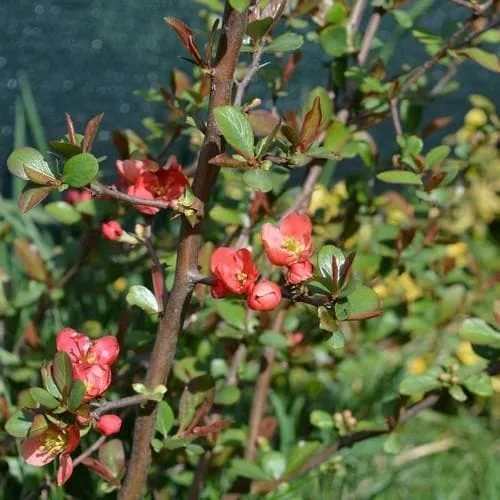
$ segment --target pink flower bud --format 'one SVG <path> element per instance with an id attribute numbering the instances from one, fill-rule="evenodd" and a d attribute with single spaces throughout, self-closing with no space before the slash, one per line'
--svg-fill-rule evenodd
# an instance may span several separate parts
<path id="1" fill-rule="evenodd" d="M 282 296 L 280 288 L 278 285 L 270 281 L 265 280 L 256 284 L 255 286 L 247 298 L 247 303 L 250 308 L 254 310 L 267 311 L 275 309 L 281 301 Z"/>
<path id="2" fill-rule="evenodd" d="M 106 238 L 110 240 L 116 240 L 122 235 L 123 231 L 119 222 L 112 220 L 105 223 L 103 223 L 101 227 L 102 235 Z"/>
<path id="3" fill-rule="evenodd" d="M 90 363 L 94 363 L 111 366 L 116 360 L 119 354 L 119 345 L 115 336 L 105 336 L 94 342 L 87 353 L 87 361 Z"/>
<path id="4" fill-rule="evenodd" d="M 71 205 L 75 205 L 79 203 L 87 200 L 92 199 L 92 193 L 89 191 L 73 189 L 69 189 L 65 196 L 65 201 Z"/>
<path id="5" fill-rule="evenodd" d="M 301 263 L 297 263 L 290 266 L 287 277 L 288 282 L 292 284 L 298 284 L 311 278 L 313 270 L 313 265 L 308 261 L 306 261 Z"/>
<path id="6" fill-rule="evenodd" d="M 121 418 L 116 415 L 108 414 L 110 415 L 104 415 L 100 417 L 95 426 L 98 431 L 107 436 L 114 434 L 119 432 L 122 424 Z"/>

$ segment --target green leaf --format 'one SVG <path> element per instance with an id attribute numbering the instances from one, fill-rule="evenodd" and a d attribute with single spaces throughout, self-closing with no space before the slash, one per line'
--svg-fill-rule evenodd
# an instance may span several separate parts
<path id="1" fill-rule="evenodd" d="M 268 330 L 263 333 L 259 336 L 259 341 L 261 344 L 277 348 L 279 349 L 286 348 L 288 345 L 286 338 L 281 334 L 277 332 Z"/>
<path id="2" fill-rule="evenodd" d="M 315 87 L 309 94 L 307 102 L 304 108 L 304 117 L 308 111 L 312 109 L 315 98 L 318 97 L 320 101 L 321 119 L 321 127 L 325 126 L 330 119 L 332 115 L 333 111 L 333 102 L 331 98 L 323 87 Z"/>
<path id="3" fill-rule="evenodd" d="M 65 158 L 70 158 L 78 154 L 82 153 L 82 148 L 79 146 L 62 140 L 60 141 L 49 141 L 49 146 L 55 151 Z"/>
<path id="4" fill-rule="evenodd" d="M 439 388 L 440 384 L 436 377 L 431 375 L 424 374 L 409 377 L 404 379 L 401 383 L 399 387 L 399 392 L 404 395 L 416 395 L 425 393 Z"/>
<path id="5" fill-rule="evenodd" d="M 33 422 L 31 427 L 29 431 L 29 436 L 36 436 L 42 434 L 47 430 L 49 425 L 46 418 L 45 418 L 43 414 L 36 414 L 33 419 Z"/>
<path id="6" fill-rule="evenodd" d="M 436 147 L 429 151 L 425 157 L 425 170 L 430 170 L 435 166 L 443 162 L 449 155 L 451 151 L 451 147 L 444 145 Z"/>
<path id="7" fill-rule="evenodd" d="M 346 260 L 343 253 L 340 249 L 333 245 L 325 245 L 320 250 L 318 254 L 318 264 L 321 275 L 325 278 L 332 279 L 336 283 L 340 274 L 340 270 Z"/>
<path id="8" fill-rule="evenodd" d="M 478 373 L 470 376 L 464 380 L 464 386 L 471 392 L 479 396 L 486 397 L 490 397 L 493 393 L 493 389 L 490 377 L 485 373 Z"/>
<path id="9" fill-rule="evenodd" d="M 75 380 L 73 383 L 68 400 L 68 409 L 72 411 L 78 409 L 81 405 L 83 401 L 85 395 L 86 389 L 85 384 L 80 380 Z"/>
<path id="10" fill-rule="evenodd" d="M 128 294 L 127 292 L 126 300 L 129 305 L 138 307 L 144 311 L 150 314 L 154 314 L 159 312 L 159 306 L 156 298 L 154 294 L 149 289 L 144 286 L 140 285 L 134 285 L 130 287 Z"/>
<path id="11" fill-rule="evenodd" d="M 460 337 L 465 340 L 469 341 L 474 344 L 483 345 L 488 345 L 495 348 L 500 348 L 500 332 L 499 332 L 490 326 L 483 320 L 479 318 L 467 318 L 462 324 L 458 332 Z"/>
<path id="12" fill-rule="evenodd" d="M 239 388 L 232 386 L 225 386 L 216 392 L 214 403 L 221 405 L 228 406 L 236 404 L 240 400 L 241 392 Z"/>
<path id="13" fill-rule="evenodd" d="M 246 8 L 248 8 L 251 2 L 251 0 L 229 0 L 230 5 L 236 10 L 239 12 L 243 12 Z"/>
<path id="14" fill-rule="evenodd" d="M 51 186 L 40 187 L 35 184 L 28 183 L 24 188 L 19 198 L 18 202 L 18 206 L 21 213 L 26 213 L 40 204 L 55 188 Z"/>
<path id="15" fill-rule="evenodd" d="M 422 181 L 419 175 L 415 173 L 407 171 L 401 170 L 388 170 L 377 175 L 377 178 L 382 181 L 389 183 L 401 184 L 405 184 L 422 185 Z"/>
<path id="16" fill-rule="evenodd" d="M 68 396 L 70 392 L 72 385 L 72 367 L 70 359 L 66 352 L 57 352 L 54 358 L 53 377 L 56 385 L 59 390 L 64 398 Z"/>
<path id="17" fill-rule="evenodd" d="M 500 72 L 500 59 L 498 55 L 490 53 L 482 49 L 474 47 L 469 48 L 465 48 L 454 52 L 458 55 L 464 56 L 469 59 L 473 60 L 477 63 L 489 70 L 495 72 Z"/>
<path id="18" fill-rule="evenodd" d="M 218 314 L 230 325 L 240 330 L 246 330 L 246 311 L 244 307 L 239 303 L 233 302 L 226 300 L 219 300 L 215 302 L 215 308 Z"/>
<path id="19" fill-rule="evenodd" d="M 62 201 L 57 201 L 48 204 L 44 207 L 45 211 L 52 217 L 57 221 L 63 224 L 70 225 L 78 223 L 81 219 L 81 215 L 73 206 L 66 202 Z"/>
<path id="20" fill-rule="evenodd" d="M 320 322 L 319 327 L 323 330 L 333 333 L 338 330 L 338 326 L 337 322 L 330 311 L 330 310 L 323 306 L 319 306 L 317 310 L 318 318 Z"/>
<path id="21" fill-rule="evenodd" d="M 306 463 L 309 458 L 314 454 L 319 447 L 321 443 L 314 441 L 300 441 L 291 451 L 289 455 L 288 460 L 286 471 L 286 474 L 293 472 L 299 468 Z"/>
<path id="22" fill-rule="evenodd" d="M 459 402 L 463 402 L 467 400 L 467 396 L 460 385 L 451 385 L 449 389 L 449 393 L 452 397 L 454 399 Z"/>
<path id="23" fill-rule="evenodd" d="M 347 53 L 347 29 L 343 26 L 331 26 L 321 31 L 320 40 L 323 50 L 328 54 L 334 57 L 340 57 Z"/>
<path id="24" fill-rule="evenodd" d="M 99 168 L 97 159 L 91 153 L 81 153 L 74 156 L 64 163 L 62 179 L 64 183 L 77 188 L 85 186 L 91 182 L 98 173 Z"/>
<path id="25" fill-rule="evenodd" d="M 172 409 L 168 403 L 164 401 L 160 401 L 159 406 L 157 418 L 156 429 L 159 432 L 166 438 L 168 434 L 173 426 L 175 419 L 175 417 Z"/>
<path id="26" fill-rule="evenodd" d="M 99 448 L 98 457 L 99 461 L 107 467 L 112 473 L 114 477 L 118 478 L 125 472 L 125 451 L 122 442 L 118 439 L 113 439 L 106 442 Z"/>
<path id="27" fill-rule="evenodd" d="M 342 321 L 347 320 L 364 319 L 371 316 L 371 314 L 380 309 L 380 302 L 376 293 L 370 287 L 361 286 L 350 293 L 342 300 L 335 304 L 335 313 L 338 320 Z"/>
<path id="28" fill-rule="evenodd" d="M 395 18 L 398 23 L 402 28 L 407 29 L 411 28 L 413 24 L 413 20 L 411 15 L 407 12 L 403 10 L 397 9 L 391 11 Z"/>
<path id="29" fill-rule="evenodd" d="M 275 451 L 271 451 L 266 453 L 262 459 L 262 468 L 264 472 L 270 476 L 275 480 L 280 479 L 285 471 L 286 467 L 286 461 L 285 457 L 282 453 Z"/>
<path id="30" fill-rule="evenodd" d="M 249 159 L 254 156 L 254 138 L 251 125 L 247 118 L 239 108 L 231 106 L 223 106 L 214 109 L 214 115 L 217 125 L 227 142 L 236 150 Z"/>
<path id="31" fill-rule="evenodd" d="M 273 186 L 271 177 L 270 172 L 257 169 L 250 169 L 245 171 L 243 175 L 243 180 L 246 186 L 255 191 L 268 192 L 272 190 Z"/>
<path id="32" fill-rule="evenodd" d="M 251 37 L 255 41 L 259 40 L 269 29 L 273 23 L 273 19 L 270 17 L 265 17 L 267 18 L 259 19 L 249 23 L 246 30 L 247 35 Z"/>
<path id="33" fill-rule="evenodd" d="M 331 348 L 335 350 L 344 348 L 345 343 L 345 339 L 344 334 L 340 331 L 334 331 L 332 335 L 328 341 L 328 344 Z"/>
<path id="34" fill-rule="evenodd" d="M 47 391 L 44 389 L 39 387 L 35 387 L 30 389 L 30 393 L 32 397 L 36 402 L 45 407 L 49 409 L 54 409 L 60 406 L 60 402 Z"/>
<path id="35" fill-rule="evenodd" d="M 15 437 L 22 438 L 26 437 L 28 434 L 32 425 L 34 415 L 22 410 L 18 410 L 9 418 L 5 425 L 5 430 L 11 435 Z"/>
<path id="36" fill-rule="evenodd" d="M 231 472 L 239 476 L 254 480 L 260 481 L 266 481 L 272 478 L 264 472 L 258 465 L 253 462 L 246 460 L 236 458 L 231 461 Z"/>
<path id="37" fill-rule="evenodd" d="M 264 52 L 281 52 L 294 51 L 299 49 L 303 45 L 304 41 L 303 36 L 295 33 L 287 32 L 273 39 L 271 43 L 265 47 Z"/>
<path id="38" fill-rule="evenodd" d="M 22 179 L 27 180 L 30 178 L 25 174 L 24 166 L 34 166 L 44 164 L 46 164 L 44 157 L 39 151 L 31 147 L 22 147 L 14 150 L 9 156 L 7 160 L 7 167 L 11 174 Z"/>
<path id="39" fill-rule="evenodd" d="M 334 427 L 334 423 L 333 419 L 331 415 L 325 411 L 321 410 L 314 410 L 310 415 L 310 423 L 315 427 L 322 429 L 330 429 Z"/>

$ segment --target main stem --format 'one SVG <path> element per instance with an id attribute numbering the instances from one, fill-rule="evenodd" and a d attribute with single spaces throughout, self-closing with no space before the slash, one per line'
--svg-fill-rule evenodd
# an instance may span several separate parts
<path id="1" fill-rule="evenodd" d="M 211 72 L 211 87 L 207 128 L 192 186 L 195 196 L 200 200 L 203 213 L 214 187 L 219 169 L 215 166 L 209 164 L 209 160 L 222 152 L 224 145 L 218 132 L 213 112 L 214 108 L 231 104 L 234 73 L 247 23 L 247 12 L 240 13 L 230 7 L 226 1 L 223 25 L 214 67 Z M 190 299 L 194 285 L 191 276 L 198 271 L 198 255 L 202 237 L 201 232 L 202 227 L 201 222 L 192 227 L 184 220 L 179 243 L 174 284 L 158 327 L 156 339 L 146 377 L 146 385 L 151 388 L 166 383 L 174 359 L 178 337 L 182 324 L 184 308 Z M 157 404 L 149 404 L 136 419 L 132 451 L 127 470 L 127 475 L 119 496 L 120 500 L 137 500 L 143 496 L 151 457 L 150 443 L 154 435 Z"/>

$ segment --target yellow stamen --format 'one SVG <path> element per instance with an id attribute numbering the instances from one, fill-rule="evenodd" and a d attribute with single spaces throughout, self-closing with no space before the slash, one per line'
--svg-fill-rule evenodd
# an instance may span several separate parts
<path id="1" fill-rule="evenodd" d="M 292 237 L 287 237 L 289 238 L 285 238 L 285 240 L 282 246 L 283 249 L 298 256 L 301 254 L 304 249 L 304 247 L 297 239 Z"/>

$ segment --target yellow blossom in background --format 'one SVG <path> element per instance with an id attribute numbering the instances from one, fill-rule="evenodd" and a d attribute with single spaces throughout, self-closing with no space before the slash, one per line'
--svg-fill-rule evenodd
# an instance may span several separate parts
<path id="1" fill-rule="evenodd" d="M 445 251 L 445 257 L 449 258 L 454 259 L 456 267 L 462 267 L 466 266 L 468 258 L 469 250 L 467 246 L 464 242 L 458 242 L 454 244 L 447 245 Z"/>
<path id="2" fill-rule="evenodd" d="M 115 280 L 113 284 L 113 288 L 116 292 L 120 293 L 126 290 L 128 286 L 128 282 L 126 278 L 122 277 L 121 277 L 116 280 Z"/>
<path id="3" fill-rule="evenodd" d="M 402 299 L 407 302 L 412 302 L 422 296 L 422 289 L 415 281 L 407 271 L 401 274 L 402 275 L 389 277 L 386 281 L 375 285 L 374 290 L 381 300 L 388 298 Z"/>
<path id="4" fill-rule="evenodd" d="M 468 365 L 475 365 L 482 361 L 482 358 L 477 355 L 473 350 L 472 346 L 470 342 L 464 342 L 461 342 L 456 352 L 457 356 L 463 364 Z"/>
<path id="5" fill-rule="evenodd" d="M 489 183 L 478 181 L 476 180 L 471 186 L 471 195 L 477 214 L 487 223 L 491 223 L 496 216 L 500 215 L 500 196 L 495 191 Z"/>
<path id="6" fill-rule="evenodd" d="M 419 375 L 423 373 L 427 370 L 428 362 L 422 357 L 415 357 L 409 359 L 406 364 L 406 369 L 409 374 L 414 375 Z"/>
<path id="7" fill-rule="evenodd" d="M 309 212 L 312 216 L 319 210 L 324 210 L 324 221 L 327 222 L 337 217 L 340 213 L 340 206 L 342 202 L 348 198 L 348 195 L 345 183 L 342 181 L 334 185 L 329 191 L 324 185 L 317 185 L 314 189 L 309 207 Z"/>

